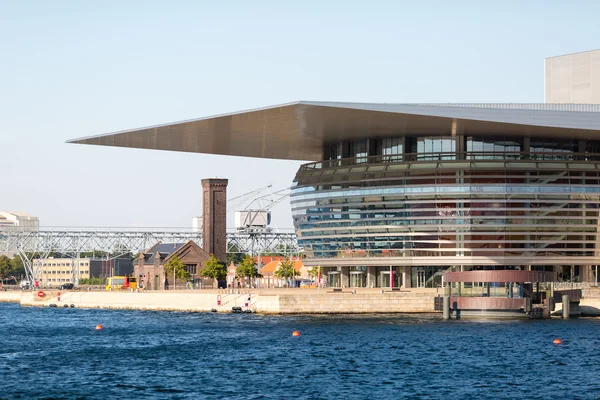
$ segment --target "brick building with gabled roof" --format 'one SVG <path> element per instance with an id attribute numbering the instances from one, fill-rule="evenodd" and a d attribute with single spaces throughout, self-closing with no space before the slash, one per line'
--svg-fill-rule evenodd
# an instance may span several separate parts
<path id="1" fill-rule="evenodd" d="M 141 253 L 135 262 L 134 273 L 140 282 L 140 286 L 148 290 L 164 290 L 168 281 L 169 289 L 173 289 L 173 277 L 165 277 L 165 271 L 164 266 L 170 259 L 176 256 L 185 264 L 186 270 L 190 273 L 191 277 L 190 282 L 196 287 L 212 287 L 212 279 L 203 279 L 200 274 L 205 263 L 211 256 L 193 241 L 189 241 L 186 243 L 158 243 L 145 252 Z M 177 288 L 185 289 L 187 282 L 175 282 Z"/>

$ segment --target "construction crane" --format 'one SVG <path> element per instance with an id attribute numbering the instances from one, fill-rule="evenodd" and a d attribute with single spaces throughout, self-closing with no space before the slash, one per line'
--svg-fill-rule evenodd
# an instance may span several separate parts
<path id="1" fill-rule="evenodd" d="M 272 228 L 269 226 L 271 221 L 271 209 L 289 197 L 291 192 L 291 188 L 286 188 L 275 191 L 264 193 L 266 191 L 272 189 L 272 184 L 266 186 L 228 199 L 227 204 L 227 214 L 234 212 L 235 224 L 236 230 L 241 233 L 265 233 L 272 232 Z M 194 231 L 201 232 L 202 222 L 202 217 L 193 217 L 193 224 Z"/>
<path id="2" fill-rule="evenodd" d="M 227 199 L 227 205 L 226 210 L 228 214 L 235 210 L 239 209 L 244 204 L 249 201 L 249 199 L 255 198 L 265 191 L 271 188 L 273 186 L 269 184 L 267 186 Z M 202 216 L 197 216 L 192 219 L 193 232 L 202 232 Z"/>
<path id="3" fill-rule="evenodd" d="M 238 232 L 249 233 L 260 233 L 271 232 L 272 228 L 269 226 L 271 222 L 271 209 L 290 196 L 290 188 L 286 188 L 256 197 L 251 201 L 241 210 L 235 210 L 235 227 Z"/>

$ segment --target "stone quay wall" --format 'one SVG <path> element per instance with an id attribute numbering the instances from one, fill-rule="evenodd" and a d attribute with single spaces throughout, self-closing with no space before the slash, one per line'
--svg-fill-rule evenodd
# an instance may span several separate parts
<path id="1" fill-rule="evenodd" d="M 0 291 L 0 303 L 5 302 L 20 302 L 22 292 L 20 291 L 15 290 L 13 291 Z"/>
<path id="2" fill-rule="evenodd" d="M 62 291 L 59 299 L 57 290 L 46 290 L 42 298 L 32 291 L 0 292 L 0 301 L 18 302 L 23 306 L 48 306 L 53 303 L 60 307 L 73 305 L 78 308 L 93 308 L 206 312 L 213 310 L 220 312 L 231 312 L 232 307 L 240 307 L 260 313 L 273 314 L 324 314 L 337 313 L 341 314 L 366 313 L 413 313 L 434 312 L 434 302 L 435 292 L 428 291 L 406 292 L 374 291 L 362 293 L 354 293 L 350 291 L 339 292 L 286 290 L 270 291 L 248 291 L 232 292 L 211 290 L 195 291 L 162 291 L 137 293 L 133 292 L 77 291 Z"/>

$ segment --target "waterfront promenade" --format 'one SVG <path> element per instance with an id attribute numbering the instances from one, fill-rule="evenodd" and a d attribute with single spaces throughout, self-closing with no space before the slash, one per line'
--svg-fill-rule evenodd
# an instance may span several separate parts
<path id="1" fill-rule="evenodd" d="M 59 299 L 57 290 L 44 290 L 43 297 L 38 296 L 38 291 L 12 291 L 0 292 L 0 302 L 17 302 L 24 306 L 47 307 L 54 304 L 58 307 L 72 306 L 79 308 L 93 308 L 208 312 L 214 310 L 218 312 L 231 312 L 232 307 L 238 307 L 260 313 L 287 314 L 301 313 L 306 314 L 353 313 L 415 313 L 434 312 L 434 297 L 441 293 L 441 289 L 415 289 L 399 291 L 372 289 L 335 291 L 331 289 L 285 289 L 184 290 L 135 292 L 81 291 L 62 291 Z"/>
<path id="2" fill-rule="evenodd" d="M 218 290 L 214 289 L 131 292 L 112 292 L 101 290 L 92 291 L 78 290 L 71 291 L 43 290 L 44 296 L 40 297 L 37 291 L 0 291 L 0 302 L 9 302 L 18 303 L 23 306 L 44 307 L 48 306 L 107 309 L 202 312 L 232 312 L 232 307 L 239 307 L 243 310 L 266 314 L 352 314 L 375 313 L 435 313 L 435 298 L 443 295 L 442 289 L 405 289 L 401 290 L 363 289 L 346 289 L 340 290 L 324 289 L 270 288 L 268 289 L 236 289 Z M 600 316 L 600 291 L 596 288 L 584 289 L 579 309 L 582 316 Z M 562 305 L 558 303 L 553 313 L 558 316 L 561 312 Z"/>

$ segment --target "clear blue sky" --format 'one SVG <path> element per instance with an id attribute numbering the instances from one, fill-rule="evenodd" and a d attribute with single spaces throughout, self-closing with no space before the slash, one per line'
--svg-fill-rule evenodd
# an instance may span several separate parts
<path id="1" fill-rule="evenodd" d="M 73 145 L 63 143 L 67 139 L 299 100 L 387 102 L 543 102 L 543 62 L 545 57 L 600 48 L 600 0 L 496 1 L 205 1 L 0 1 L 0 209 L 28 212 L 39 217 L 43 226 L 101 226 L 190 227 L 192 217 L 201 213 L 200 178 L 216 176 L 230 178 L 230 197 L 270 184 L 279 189 L 290 185 L 299 163 L 295 162 Z M 288 203 L 274 210 L 275 225 L 281 228 L 293 226 Z"/>

